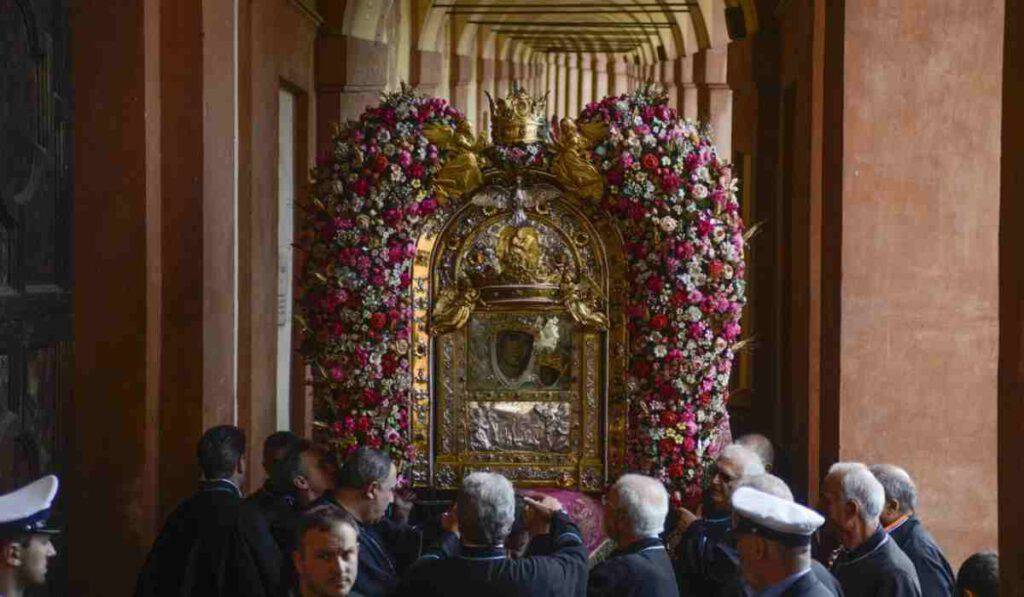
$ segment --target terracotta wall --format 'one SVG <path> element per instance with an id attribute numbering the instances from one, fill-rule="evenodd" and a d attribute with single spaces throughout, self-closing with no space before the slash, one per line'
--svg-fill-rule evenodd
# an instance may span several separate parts
<path id="1" fill-rule="evenodd" d="M 307 144 L 298 173 L 310 164 L 313 119 L 312 50 L 317 18 L 296 1 L 258 0 L 238 5 L 178 0 L 150 0 L 140 3 L 78 2 L 71 9 L 75 112 L 74 230 L 75 278 L 75 352 L 79 355 L 70 414 L 69 474 L 63 490 L 77 497 L 68 501 L 69 595 L 128 595 L 144 556 L 165 516 L 196 484 L 195 444 L 205 427 L 238 421 L 250 438 L 249 489 L 263 481 L 258 452 L 263 438 L 273 430 L 276 313 L 277 93 L 284 84 L 300 95 L 298 114 L 307 124 L 296 136 Z M 97 551 L 98 536 L 106 539 Z"/>

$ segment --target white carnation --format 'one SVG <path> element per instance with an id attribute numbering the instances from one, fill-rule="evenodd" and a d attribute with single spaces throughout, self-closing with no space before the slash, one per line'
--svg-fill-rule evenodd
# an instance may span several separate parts
<path id="1" fill-rule="evenodd" d="M 707 197 L 709 193 L 707 187 L 702 184 L 698 184 L 694 185 L 691 192 L 693 196 L 697 199 L 703 199 Z"/>
<path id="2" fill-rule="evenodd" d="M 667 233 L 670 233 L 676 230 L 678 224 L 676 220 L 670 216 L 664 216 L 660 222 L 660 226 L 663 231 Z"/>

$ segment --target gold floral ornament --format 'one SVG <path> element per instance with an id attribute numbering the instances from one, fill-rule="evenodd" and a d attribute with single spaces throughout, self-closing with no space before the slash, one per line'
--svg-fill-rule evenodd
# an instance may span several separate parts
<path id="1" fill-rule="evenodd" d="M 482 184 L 483 179 L 477 154 L 487 145 L 482 134 L 475 138 L 467 121 L 461 121 L 455 129 L 449 126 L 437 124 L 428 126 L 423 129 L 424 136 L 441 150 L 449 152 L 448 157 L 432 181 L 434 192 L 439 204 L 444 205 Z"/>
<path id="2" fill-rule="evenodd" d="M 581 281 L 563 285 L 562 303 L 576 322 L 587 328 L 603 330 L 608 328 L 608 317 L 602 312 L 601 305 L 603 297 L 601 291 L 591 279 L 586 279 Z"/>
<path id="3" fill-rule="evenodd" d="M 495 100 L 486 92 L 492 117 L 491 132 L 495 144 L 504 145 L 528 144 L 541 141 L 541 131 L 546 121 L 545 115 L 547 100 L 547 94 L 541 98 L 534 98 L 515 82 L 513 88 L 504 98 Z"/>
<path id="4" fill-rule="evenodd" d="M 597 169 L 591 162 L 588 155 L 587 142 L 577 129 L 576 124 L 568 118 L 563 118 L 559 124 L 559 136 L 551 143 L 556 155 L 552 161 L 551 170 L 561 184 L 581 197 L 599 201 L 603 194 L 603 180 Z"/>

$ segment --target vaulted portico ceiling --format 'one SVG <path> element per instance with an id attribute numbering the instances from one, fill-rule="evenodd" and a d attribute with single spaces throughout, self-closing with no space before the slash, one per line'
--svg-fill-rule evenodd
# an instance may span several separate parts
<path id="1" fill-rule="evenodd" d="M 453 51 L 461 55 L 474 55 L 477 38 L 483 35 L 485 41 L 496 40 L 502 56 L 530 56 L 539 62 L 544 53 L 610 54 L 643 64 L 675 59 L 708 48 L 723 48 L 728 41 L 724 15 L 726 6 L 742 6 L 749 32 L 756 27 L 752 0 L 609 0 L 604 2 L 575 0 L 416 0 L 427 14 L 419 41 L 420 49 L 440 51 L 445 41 L 442 31 L 448 23 L 454 36 Z"/>

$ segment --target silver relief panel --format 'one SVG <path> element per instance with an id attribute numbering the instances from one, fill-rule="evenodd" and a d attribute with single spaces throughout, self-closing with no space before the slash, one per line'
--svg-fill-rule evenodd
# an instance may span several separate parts
<path id="1" fill-rule="evenodd" d="M 570 424 L 572 415 L 569 402 L 534 402 L 524 401 L 508 402 L 474 401 L 469 404 L 470 426 L 469 449 L 475 451 L 523 451 L 568 453 L 570 449 Z"/>

